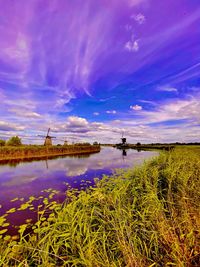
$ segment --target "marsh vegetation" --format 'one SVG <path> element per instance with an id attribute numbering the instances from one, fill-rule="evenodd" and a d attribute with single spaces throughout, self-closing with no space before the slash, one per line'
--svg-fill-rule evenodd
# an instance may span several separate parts
<path id="1" fill-rule="evenodd" d="M 58 146 L 54 146 L 32 145 L 26 145 L 14 146 L 8 145 L 0 147 L 0 161 L 8 160 L 13 159 L 18 159 L 35 158 L 60 155 L 81 154 L 88 153 L 92 153 L 99 152 L 100 150 L 100 146 L 96 145 L 84 144 L 73 144 L 75 145 Z"/>
<path id="2" fill-rule="evenodd" d="M 0 255 L 0 265 L 5 266 L 126 266 L 199 266 L 200 262 L 200 209 L 199 205 L 200 201 L 200 148 L 181 148 L 173 151 L 161 153 L 161 155 L 145 163 L 139 167 L 125 171 L 121 170 L 111 177 L 105 177 L 101 180 L 96 180 L 96 187 L 79 192 L 72 190 L 67 191 L 66 201 L 61 204 L 44 202 L 46 207 L 39 212 L 38 221 L 32 226 L 25 224 L 20 227 L 20 239 L 16 240 L 2 232 L 1 236 Z M 27 227 L 32 227 L 32 233 L 26 234 Z"/>

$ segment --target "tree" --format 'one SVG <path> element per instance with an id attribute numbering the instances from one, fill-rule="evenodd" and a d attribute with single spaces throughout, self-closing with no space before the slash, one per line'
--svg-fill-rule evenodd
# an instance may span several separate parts
<path id="1" fill-rule="evenodd" d="M 141 143 L 139 142 L 135 145 L 140 146 L 141 146 Z"/>
<path id="2" fill-rule="evenodd" d="M 11 146 L 18 146 L 22 145 L 21 139 L 17 136 L 13 136 L 15 137 L 11 137 L 6 143 L 6 145 Z"/>
<path id="3" fill-rule="evenodd" d="M 5 146 L 6 142 L 5 140 L 1 140 L 0 138 L 0 147 Z"/>
<path id="4" fill-rule="evenodd" d="M 94 144 L 92 145 L 98 145 L 98 142 L 96 141 L 92 143 Z"/>

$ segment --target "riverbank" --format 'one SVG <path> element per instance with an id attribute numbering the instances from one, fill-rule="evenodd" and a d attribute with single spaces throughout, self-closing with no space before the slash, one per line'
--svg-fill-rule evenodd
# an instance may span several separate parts
<path id="1" fill-rule="evenodd" d="M 134 149 L 139 151 L 146 150 L 161 150 L 168 151 L 172 150 L 176 148 L 196 148 L 200 147 L 199 143 L 195 143 L 181 144 L 139 144 L 141 145 L 135 144 L 130 144 L 126 143 L 128 144 L 102 144 L 102 146 L 109 146 L 117 148 L 123 150 L 130 149 Z"/>
<path id="2" fill-rule="evenodd" d="M 200 209 L 199 205 L 200 201 L 200 148 L 188 149 L 183 148 L 163 153 L 159 156 L 147 162 L 140 167 L 126 171 L 121 170 L 111 177 L 106 177 L 101 181 L 97 181 L 96 188 L 92 188 L 87 191 L 81 191 L 78 195 L 72 191 L 67 193 L 67 197 L 70 201 L 63 204 L 46 204 L 49 212 L 41 211 L 39 221 L 32 227 L 33 233 L 28 236 L 23 235 L 27 226 L 23 225 L 20 229 L 20 241 L 14 241 L 10 236 L 2 237 L 0 245 L 0 265 L 5 266 L 83 266 L 91 267 L 96 266 L 136 266 L 140 267 L 155 266 L 199 266 L 200 262 L 200 220 L 199 215 Z"/>
<path id="3" fill-rule="evenodd" d="M 36 158 L 36 159 L 49 157 L 69 155 L 88 154 L 92 153 L 96 153 L 100 151 L 100 146 L 98 145 L 88 145 L 90 144 L 84 145 L 85 144 L 81 145 L 77 145 L 55 146 L 46 146 L 32 145 L 20 146 L 16 147 L 8 146 L 0 147 L 0 162 L 4 162 L 10 160 L 15 160 L 32 159 Z"/>
<path id="4" fill-rule="evenodd" d="M 113 145 L 113 147 L 115 147 L 119 149 L 133 149 L 141 151 L 142 150 L 162 150 L 169 151 L 175 148 L 175 146 L 173 145 L 142 145 L 126 144 L 124 145 L 120 144 L 116 144 L 118 145 Z"/>

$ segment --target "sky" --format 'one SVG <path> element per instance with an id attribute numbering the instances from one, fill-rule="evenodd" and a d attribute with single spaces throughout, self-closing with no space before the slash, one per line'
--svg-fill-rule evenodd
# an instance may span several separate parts
<path id="1" fill-rule="evenodd" d="M 182 142 L 200 142 L 200 0 L 83 0 L 0 0 L 0 138 L 5 139 L 17 135 L 22 138 L 23 143 L 44 143 L 38 135 L 45 135 L 49 126 L 55 143 L 59 143 L 65 139 L 71 142 L 84 142 L 119 143 L 123 133 L 129 143 Z"/>

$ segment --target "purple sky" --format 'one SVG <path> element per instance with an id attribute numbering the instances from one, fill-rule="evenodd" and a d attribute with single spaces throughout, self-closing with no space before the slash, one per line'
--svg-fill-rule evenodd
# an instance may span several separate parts
<path id="1" fill-rule="evenodd" d="M 40 134 L 45 134 L 49 126 L 52 130 L 52 135 L 59 137 L 64 137 L 70 141 L 81 141 L 118 142 L 123 130 L 129 142 L 148 142 L 199 141 L 200 129 L 200 0 L 72 0 L 0 0 L 0 137 L 5 139 L 16 134 L 22 137 L 24 143 L 28 143 Z M 38 144 L 43 141 L 38 139 Z"/>

